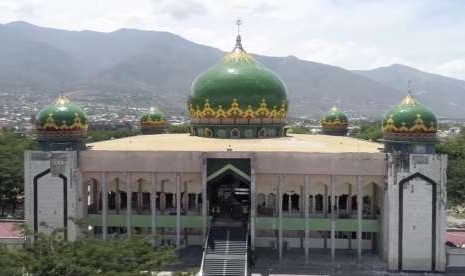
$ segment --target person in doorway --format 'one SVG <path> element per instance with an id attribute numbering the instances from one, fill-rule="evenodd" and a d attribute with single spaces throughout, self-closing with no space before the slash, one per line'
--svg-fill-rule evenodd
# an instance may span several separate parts
<path id="1" fill-rule="evenodd" d="M 215 250 L 215 243 L 213 239 L 213 238 L 210 237 L 208 240 L 208 246 L 211 250 Z"/>

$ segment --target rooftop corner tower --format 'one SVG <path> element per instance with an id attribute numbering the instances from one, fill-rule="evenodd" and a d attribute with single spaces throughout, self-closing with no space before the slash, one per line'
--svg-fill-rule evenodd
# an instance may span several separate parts
<path id="1" fill-rule="evenodd" d="M 426 107 L 418 102 L 418 100 L 414 98 L 409 88 L 408 95 L 403 98 L 399 105 L 390 110 L 385 116 L 382 126 L 383 130 L 383 140 L 386 152 L 398 152 L 404 154 L 416 153 L 425 154 L 434 154 L 437 141 L 437 120 L 435 114 Z"/>
<path id="2" fill-rule="evenodd" d="M 348 129 L 348 118 L 346 114 L 341 111 L 335 106 L 321 119 L 322 131 L 325 135 L 343 136 L 347 135 Z"/>
<path id="3" fill-rule="evenodd" d="M 84 150 L 86 147 L 85 141 L 87 138 L 87 133 L 88 123 L 86 115 L 82 109 L 70 102 L 68 98 L 62 95 L 56 99 L 54 103 L 43 108 L 38 114 L 36 122 L 37 138 L 40 149 L 44 151 Z"/>
<path id="4" fill-rule="evenodd" d="M 191 135 L 196 136 L 223 138 L 257 138 L 285 136 L 285 126 L 288 109 L 287 89 L 282 80 L 274 73 L 260 64 L 249 54 L 243 48 L 240 35 L 238 33 L 234 49 L 223 58 L 220 62 L 199 75 L 192 85 L 190 97 L 188 101 L 188 109 L 191 119 Z"/>

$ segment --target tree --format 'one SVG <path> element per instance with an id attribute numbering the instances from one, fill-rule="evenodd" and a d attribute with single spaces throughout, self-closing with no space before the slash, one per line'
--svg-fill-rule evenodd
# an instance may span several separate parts
<path id="1" fill-rule="evenodd" d="M 0 217 L 4 217 L 10 213 L 10 215 L 15 213 L 24 190 L 23 168 L 24 164 L 24 151 L 36 148 L 35 147 L 35 142 L 22 135 L 14 133 L 12 130 L 6 129 L 0 130 L 0 210 Z"/>
<path id="2" fill-rule="evenodd" d="M 377 141 L 383 137 L 382 131 L 381 122 L 377 121 L 374 122 L 369 122 L 363 123 L 361 124 L 359 134 L 358 132 L 357 138 L 367 140 L 373 141 Z"/>
<path id="3" fill-rule="evenodd" d="M 190 124 L 186 123 L 178 125 L 170 125 L 168 129 L 168 133 L 190 133 Z"/>
<path id="4" fill-rule="evenodd" d="M 447 182 L 447 186 L 448 202 L 451 205 L 463 205 L 465 202 L 465 134 L 458 135 L 460 136 L 447 139 L 446 141 L 442 143 L 437 146 L 437 153 L 448 154 Z"/>
<path id="5" fill-rule="evenodd" d="M 84 276 L 91 275 L 139 275 L 144 271 L 158 271 L 164 266 L 172 262 L 176 256 L 173 247 L 163 246 L 152 247 L 152 237 L 136 235 L 126 236 L 122 238 L 106 241 L 86 235 L 75 241 L 65 241 L 62 237 L 63 230 L 59 229 L 47 234 L 40 233 L 30 247 L 15 249 L 0 248 L 0 275 L 24 275 L 21 273 L 30 273 L 34 275 L 45 275 L 49 276 L 68 275 Z"/>
<path id="6" fill-rule="evenodd" d="M 93 131 L 88 131 L 89 142 L 96 142 L 106 140 L 124 138 L 122 137 L 134 136 L 138 134 L 139 133 L 129 130 L 95 130 Z"/>
<path id="7" fill-rule="evenodd" d="M 300 127 L 294 126 L 289 129 L 289 133 L 300 134 L 309 134 L 310 132 L 308 128 L 304 127 Z"/>

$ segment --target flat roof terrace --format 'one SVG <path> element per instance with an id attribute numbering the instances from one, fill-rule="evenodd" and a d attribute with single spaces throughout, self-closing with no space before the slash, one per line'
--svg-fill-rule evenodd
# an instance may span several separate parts
<path id="1" fill-rule="evenodd" d="M 91 151 L 158 151 L 211 152 L 224 151 L 229 148 L 236 152 L 304 152 L 327 153 L 379 153 L 383 145 L 381 144 L 349 137 L 318 135 L 290 134 L 286 137 L 257 139 L 226 139 L 195 137 L 188 134 L 159 134 L 157 135 L 142 135 L 98 142 L 89 144 Z"/>

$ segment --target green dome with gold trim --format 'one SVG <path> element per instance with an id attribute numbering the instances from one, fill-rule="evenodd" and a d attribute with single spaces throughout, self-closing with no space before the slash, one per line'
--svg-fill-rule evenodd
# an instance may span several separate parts
<path id="1" fill-rule="evenodd" d="M 155 107 L 151 107 L 148 112 L 142 115 L 140 120 L 140 124 L 141 130 L 143 134 L 151 134 L 162 133 L 165 131 L 167 124 L 166 117 L 164 113 L 159 110 Z"/>
<path id="2" fill-rule="evenodd" d="M 82 109 L 70 102 L 70 100 L 64 96 L 61 96 L 56 99 L 54 103 L 43 108 L 38 114 L 36 122 L 36 127 L 38 134 L 38 140 L 71 139 L 77 138 L 81 139 L 87 137 L 87 133 L 88 123 L 86 114 Z"/>
<path id="3" fill-rule="evenodd" d="M 322 128 L 323 134 L 330 135 L 346 135 L 348 131 L 348 118 L 346 114 L 338 109 L 338 108 L 334 106 L 321 120 L 320 122 L 322 126 Z"/>
<path id="4" fill-rule="evenodd" d="M 437 120 L 435 114 L 426 107 L 420 103 L 409 93 L 400 103 L 386 114 L 383 123 L 383 139 L 390 141 L 416 141 L 433 142 L 436 140 L 437 124 Z"/>
<path id="5" fill-rule="evenodd" d="M 191 118 L 191 124 L 195 128 L 207 128 L 211 131 L 213 125 L 217 130 L 218 126 L 240 126 L 245 131 L 250 125 L 249 135 L 239 135 L 244 138 L 253 138 L 259 134 L 260 129 L 255 128 L 261 125 L 272 125 L 277 127 L 274 131 L 270 131 L 267 136 L 282 136 L 283 130 L 287 115 L 288 109 L 287 89 L 282 80 L 274 73 L 259 63 L 242 48 L 240 36 L 238 34 L 235 48 L 218 63 L 201 74 L 197 78 L 193 83 L 191 90 L 191 95 L 188 102 L 188 108 Z M 235 135 L 229 135 L 232 128 L 227 130 L 227 135 L 216 135 L 215 131 L 211 132 L 206 131 L 213 137 L 230 138 Z M 198 136 L 211 136 L 209 135 L 192 134 Z"/>

